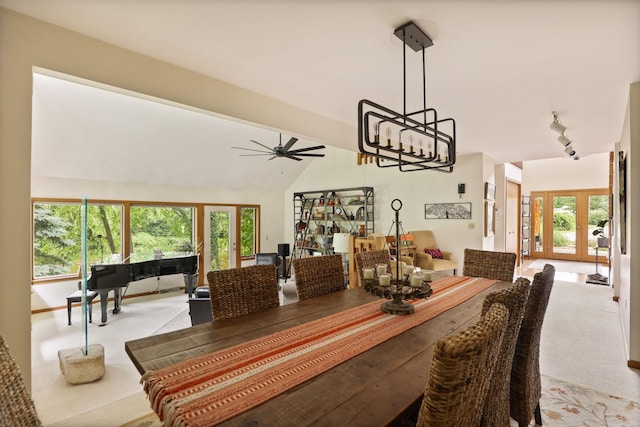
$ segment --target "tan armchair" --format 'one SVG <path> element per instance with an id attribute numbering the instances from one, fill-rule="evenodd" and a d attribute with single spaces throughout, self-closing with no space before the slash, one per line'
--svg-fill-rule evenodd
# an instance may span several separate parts
<path id="1" fill-rule="evenodd" d="M 435 271 L 452 270 L 455 275 L 458 265 L 453 259 L 453 254 L 450 252 L 442 250 L 437 244 L 432 231 L 428 230 L 419 230 L 410 232 L 413 237 L 413 243 L 416 248 L 415 253 L 414 264 L 422 269 Z M 431 255 L 425 252 L 425 249 L 440 249 L 443 258 L 435 258 Z"/>

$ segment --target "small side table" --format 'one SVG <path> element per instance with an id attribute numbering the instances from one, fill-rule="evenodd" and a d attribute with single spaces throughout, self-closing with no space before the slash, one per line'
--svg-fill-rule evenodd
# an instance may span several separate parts
<path id="1" fill-rule="evenodd" d="M 71 325 L 71 312 L 72 304 L 78 302 L 82 302 L 82 291 L 78 290 L 72 294 L 67 297 L 68 325 Z M 89 322 L 92 323 L 92 303 L 94 299 L 98 296 L 98 292 L 91 291 L 87 291 L 86 299 L 89 306 Z"/>

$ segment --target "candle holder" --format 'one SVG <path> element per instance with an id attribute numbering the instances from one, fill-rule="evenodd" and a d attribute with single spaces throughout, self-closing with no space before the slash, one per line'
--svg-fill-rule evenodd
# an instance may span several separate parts
<path id="1" fill-rule="evenodd" d="M 399 259 L 395 264 L 396 271 L 394 277 L 386 271 L 388 267 L 383 264 L 375 266 L 375 269 L 370 266 L 363 268 L 363 288 L 370 294 L 391 300 L 384 302 L 381 306 L 381 310 L 387 313 L 399 315 L 407 315 L 415 312 L 414 306 L 406 301 L 416 299 L 427 298 L 433 293 L 430 285 L 431 279 L 430 274 L 427 279 L 419 272 L 415 271 L 407 266 L 401 270 Z M 399 242 L 400 231 L 399 212 L 402 207 L 402 202 L 398 199 L 394 199 L 391 204 L 391 208 L 395 211 L 396 237 Z"/>
<path id="2" fill-rule="evenodd" d="M 374 273 L 374 277 L 369 279 L 363 279 L 363 286 L 366 292 L 372 295 L 391 300 L 382 303 L 381 310 L 387 313 L 399 315 L 405 315 L 414 313 L 415 307 L 406 300 L 412 300 L 424 298 L 428 298 L 432 293 L 430 282 L 415 274 L 406 274 L 400 279 L 388 279 L 389 272 L 380 274 L 385 275 L 382 280 L 382 285 L 380 277 L 377 273 Z M 388 281 L 388 286 L 385 281 Z"/>

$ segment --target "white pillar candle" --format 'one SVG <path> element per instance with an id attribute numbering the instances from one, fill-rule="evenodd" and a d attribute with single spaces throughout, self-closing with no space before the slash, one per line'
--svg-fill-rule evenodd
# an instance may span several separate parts
<path id="1" fill-rule="evenodd" d="M 415 273 L 411 275 L 410 283 L 411 287 L 422 287 L 423 275 L 419 273 Z"/>
<path id="2" fill-rule="evenodd" d="M 390 286 L 391 278 L 391 274 L 387 273 L 383 273 L 378 275 L 379 277 L 379 282 L 380 286 Z"/>
<path id="3" fill-rule="evenodd" d="M 376 269 L 377 274 L 379 275 L 387 272 L 387 265 L 385 264 L 377 264 Z"/>
<path id="4" fill-rule="evenodd" d="M 414 271 L 414 266 L 412 265 L 405 265 L 404 268 L 404 275 L 406 276 L 411 275 Z"/>
<path id="5" fill-rule="evenodd" d="M 363 278 L 366 279 L 373 279 L 374 277 L 374 269 L 372 268 L 363 268 Z"/>
<path id="6" fill-rule="evenodd" d="M 423 272 L 422 272 L 424 280 L 430 282 L 432 281 L 432 275 L 433 271 L 427 270 L 423 270 Z"/>

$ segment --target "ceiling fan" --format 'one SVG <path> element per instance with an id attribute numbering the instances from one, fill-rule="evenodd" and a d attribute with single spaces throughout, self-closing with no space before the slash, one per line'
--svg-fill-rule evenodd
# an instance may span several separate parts
<path id="1" fill-rule="evenodd" d="M 303 159 L 299 157 L 324 157 L 324 154 L 314 153 L 308 153 L 308 151 L 316 150 L 326 148 L 322 145 L 291 150 L 291 147 L 299 140 L 292 136 L 287 143 L 283 147 L 282 142 L 282 134 L 280 134 L 280 140 L 278 146 L 271 148 L 261 143 L 251 139 L 250 141 L 266 149 L 268 151 L 239 147 L 232 147 L 232 148 L 260 153 L 261 154 L 246 154 L 240 156 L 265 156 L 267 155 L 272 156 L 267 160 L 271 160 L 277 157 L 284 158 L 289 158 L 298 161 Z"/>

